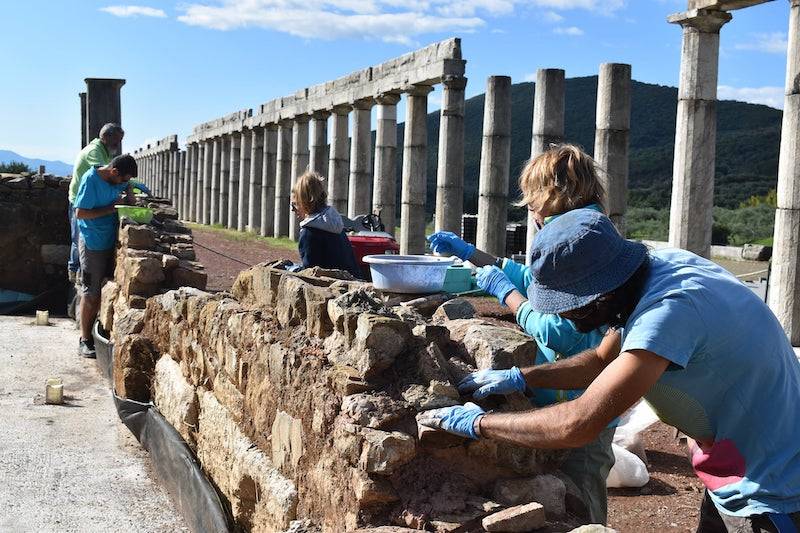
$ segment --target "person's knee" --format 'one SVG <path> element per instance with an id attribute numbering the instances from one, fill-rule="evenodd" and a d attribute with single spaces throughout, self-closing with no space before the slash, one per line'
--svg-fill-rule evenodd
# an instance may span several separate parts
<path id="1" fill-rule="evenodd" d="M 100 302 L 100 295 L 91 293 L 84 293 L 82 296 L 82 305 L 85 304 L 87 309 L 93 309 L 99 306 Z"/>

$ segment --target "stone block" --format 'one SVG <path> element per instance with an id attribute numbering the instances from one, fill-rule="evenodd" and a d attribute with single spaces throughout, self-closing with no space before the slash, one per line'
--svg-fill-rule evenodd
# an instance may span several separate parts
<path id="1" fill-rule="evenodd" d="M 451 391 L 456 391 L 451 387 L 447 394 L 443 394 L 423 385 L 417 384 L 412 384 L 405 389 L 402 393 L 403 399 L 407 402 L 417 411 L 423 411 L 436 408 L 447 407 L 460 404 L 457 391 L 454 396 Z"/>
<path id="2" fill-rule="evenodd" d="M 112 332 L 112 339 L 115 345 L 119 345 L 128 336 L 141 333 L 144 327 L 145 310 L 130 308 L 120 298 L 114 308 L 114 320 Z"/>
<path id="3" fill-rule="evenodd" d="M 412 330 L 414 335 L 426 344 L 434 344 L 440 348 L 444 347 L 450 340 L 450 335 L 449 330 L 445 327 L 440 325 L 423 324 L 414 326 Z"/>
<path id="4" fill-rule="evenodd" d="M 495 513 L 484 518 L 481 523 L 484 528 L 489 532 L 502 532 L 507 533 L 522 532 L 526 532 L 543 527 L 546 521 L 544 507 L 537 503 L 533 502 L 528 504 L 512 507 Z"/>
<path id="5" fill-rule="evenodd" d="M 311 285 L 306 285 L 303 289 L 306 308 L 306 317 L 305 322 L 307 335 L 321 338 L 325 338 L 333 332 L 333 324 L 328 314 L 328 302 L 338 294 L 326 287 L 318 287 Z"/>
<path id="6" fill-rule="evenodd" d="M 105 331 L 110 332 L 113 330 L 114 311 L 114 306 L 120 291 L 118 284 L 112 281 L 108 281 L 101 289 L 100 309 L 98 313 L 98 320 Z"/>
<path id="7" fill-rule="evenodd" d="M 122 287 L 123 293 L 127 295 L 136 294 L 144 296 L 149 296 L 155 294 L 158 290 L 161 284 L 165 279 L 160 259 L 152 257 L 126 257 L 120 266 L 123 270 L 123 280 Z"/>
<path id="8" fill-rule="evenodd" d="M 179 259 L 173 255 L 167 254 L 162 254 L 162 267 L 166 270 L 171 270 L 179 265 Z"/>
<path id="9" fill-rule="evenodd" d="M 204 469 L 230 504 L 232 514 L 238 527 L 254 531 L 279 531 L 285 529 L 296 516 L 298 494 L 293 482 L 285 477 L 274 467 L 269 459 L 241 430 L 227 409 L 222 406 L 211 392 L 198 389 L 198 399 L 200 407 L 197 437 L 197 455 Z"/>
<path id="10" fill-rule="evenodd" d="M 340 362 L 356 368 L 364 378 L 375 376 L 392 365 L 396 357 L 406 349 L 412 337 L 411 329 L 408 324 L 398 319 L 372 314 L 365 313 L 358 316 L 356 334 L 351 349 L 344 354 L 344 360 Z"/>
<path id="11" fill-rule="evenodd" d="M 243 411 L 244 399 L 242 394 L 237 388 L 227 373 L 222 370 L 215 375 L 213 382 L 213 392 L 217 400 L 229 411 L 236 422 L 242 423 L 243 419 Z"/>
<path id="12" fill-rule="evenodd" d="M 119 344 L 115 344 L 113 373 L 115 392 L 119 397 L 147 403 L 151 398 L 151 385 L 155 364 L 155 351 L 149 339 L 141 335 L 137 334 L 124 337 Z"/>
<path id="13" fill-rule="evenodd" d="M 70 245 L 47 244 L 43 244 L 40 248 L 42 262 L 46 264 L 60 265 L 63 266 L 67 264 L 70 253 Z"/>
<path id="14" fill-rule="evenodd" d="M 493 495 L 495 500 L 506 505 L 518 505 L 533 502 L 538 502 L 543 506 L 549 520 L 563 516 L 566 511 L 565 504 L 566 488 L 564 482 L 556 476 L 545 474 L 531 477 L 500 480 L 495 484 Z"/>
<path id="15" fill-rule="evenodd" d="M 120 246 L 127 248 L 145 250 L 154 250 L 156 246 L 156 233 L 148 225 L 142 224 L 129 224 L 120 228 L 118 235 Z"/>
<path id="16" fill-rule="evenodd" d="M 391 483 L 386 479 L 378 477 L 372 477 L 358 469 L 351 469 L 352 477 L 351 482 L 356 499 L 361 507 L 377 505 L 384 505 L 398 501 L 399 498 Z"/>
<path id="17" fill-rule="evenodd" d="M 164 252 L 175 256 L 182 260 L 196 261 L 196 255 L 194 250 L 193 245 L 184 243 L 178 243 L 167 246 Z"/>
<path id="18" fill-rule="evenodd" d="M 464 437 L 458 436 L 445 431 L 417 424 L 417 437 L 419 444 L 422 448 L 437 449 L 449 448 L 463 445 L 468 440 Z"/>
<path id="19" fill-rule="evenodd" d="M 742 259 L 753 261 L 768 261 L 772 255 L 772 247 L 763 245 L 753 244 L 744 244 L 741 253 Z"/>
<path id="20" fill-rule="evenodd" d="M 391 398 L 384 392 L 376 393 L 362 393 L 345 396 L 342 401 L 341 412 L 345 414 L 358 425 L 375 429 L 385 428 L 401 419 L 409 413 L 408 404 L 398 401 Z"/>
<path id="21" fill-rule="evenodd" d="M 277 317 L 280 324 L 284 327 L 295 326 L 301 324 L 306 317 L 305 288 L 307 285 L 303 280 L 296 276 L 284 275 L 281 279 L 278 286 L 278 293 L 276 305 Z"/>
<path id="22" fill-rule="evenodd" d="M 468 300 L 461 298 L 456 298 L 445 302 L 436 309 L 432 317 L 434 322 L 441 323 L 451 320 L 464 319 L 469 319 L 474 318 L 476 312 L 474 307 Z"/>
<path id="23" fill-rule="evenodd" d="M 365 428 L 361 430 L 364 438 L 359 464 L 360 468 L 369 473 L 385 475 L 391 474 L 399 468 L 412 460 L 416 453 L 416 446 L 414 438 L 402 432 L 389 432 Z"/>
<path id="24" fill-rule="evenodd" d="M 464 345 L 468 353 L 475 362 L 478 369 L 507 369 L 513 366 L 523 367 L 534 365 L 538 347 L 536 342 L 530 337 L 519 331 L 504 327 L 475 325 L 468 330 L 465 336 Z"/>
<path id="25" fill-rule="evenodd" d="M 208 276 L 204 268 L 200 263 L 192 261 L 180 260 L 177 266 L 172 269 L 170 274 L 172 279 L 172 284 L 174 288 L 183 287 L 193 287 L 204 291 L 207 285 Z"/>
<path id="26" fill-rule="evenodd" d="M 348 346 L 354 341 L 358 317 L 362 314 L 367 313 L 380 314 L 386 316 L 392 316 L 391 312 L 384 306 L 382 302 L 363 289 L 359 289 L 344 294 L 328 302 L 328 315 L 336 331 L 344 335 Z"/>
<path id="27" fill-rule="evenodd" d="M 447 328 L 449 332 L 451 341 L 455 343 L 463 343 L 469 329 L 474 326 L 478 325 L 491 326 L 492 324 L 486 321 L 479 319 L 458 319 L 445 322 L 443 326 Z"/>
<path id="28" fill-rule="evenodd" d="M 182 374 L 179 364 L 167 354 L 160 357 L 156 364 L 153 382 L 153 401 L 159 411 L 165 418 L 180 434 L 190 447 L 195 448 L 196 444 L 195 433 L 197 429 L 198 415 L 198 407 L 195 389 Z"/>
<path id="29" fill-rule="evenodd" d="M 284 471 L 290 471 L 298 466 L 300 459 L 303 454 L 303 432 L 302 421 L 291 416 L 283 411 L 278 411 L 272 426 L 271 438 L 272 450 L 272 460 L 275 466 Z"/>

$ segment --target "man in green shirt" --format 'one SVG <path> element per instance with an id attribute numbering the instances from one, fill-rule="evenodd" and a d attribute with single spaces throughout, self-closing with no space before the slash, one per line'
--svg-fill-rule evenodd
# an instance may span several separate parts
<path id="1" fill-rule="evenodd" d="M 124 131 L 118 124 L 108 123 L 101 128 L 99 136 L 86 145 L 77 156 L 74 167 L 68 195 L 69 201 L 68 213 L 71 231 L 71 247 L 68 268 L 69 277 L 70 281 L 75 281 L 80 266 L 78 242 L 79 238 L 79 232 L 74 205 L 82 177 L 93 166 L 104 166 L 110 163 L 114 154 L 119 152 L 124 135 Z"/>

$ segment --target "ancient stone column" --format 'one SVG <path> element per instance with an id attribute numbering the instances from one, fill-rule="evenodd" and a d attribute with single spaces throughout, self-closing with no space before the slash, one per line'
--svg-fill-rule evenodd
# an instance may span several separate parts
<path id="1" fill-rule="evenodd" d="M 349 156 L 348 116 L 351 106 L 337 106 L 332 109 L 332 136 L 330 150 L 328 177 L 328 196 L 330 204 L 334 206 L 336 210 L 343 214 L 347 213 L 348 203 Z"/>
<path id="2" fill-rule="evenodd" d="M 312 114 L 311 125 L 310 158 L 309 163 L 309 168 L 323 176 L 327 176 L 328 172 L 327 122 L 330 112 L 326 111 L 316 111 Z"/>
<path id="3" fill-rule="evenodd" d="M 439 147 L 437 173 L 437 185 L 435 219 L 435 231 L 449 231 L 459 234 L 461 229 L 461 221 L 463 213 L 464 185 L 464 95 L 467 78 L 448 76 L 443 81 L 442 107 L 440 114 Z"/>
<path id="4" fill-rule="evenodd" d="M 230 229 L 237 229 L 239 220 L 238 203 L 239 189 L 241 140 L 242 136 L 240 132 L 233 132 L 230 136 L 230 155 L 229 176 L 228 199 L 228 215 L 226 227 Z"/>
<path id="5" fill-rule="evenodd" d="M 198 174 L 198 142 L 193 142 L 188 147 L 189 171 L 188 177 L 189 181 L 187 205 L 188 219 L 194 223 L 197 219 L 197 196 L 198 186 L 197 182 Z"/>
<path id="6" fill-rule="evenodd" d="M 427 184 L 427 96 L 433 88 L 429 86 L 417 85 L 409 88 L 407 94 L 402 175 L 400 253 L 405 255 L 410 254 L 425 254 L 425 234 L 426 218 L 425 207 Z"/>
<path id="7" fill-rule="evenodd" d="M 87 143 L 98 137 L 101 129 L 106 123 L 121 124 L 121 105 L 120 90 L 127 80 L 121 79 L 85 78 L 87 88 L 85 100 L 86 104 L 86 135 Z"/>
<path id="8" fill-rule="evenodd" d="M 189 167 L 190 153 L 190 145 L 187 144 L 185 150 L 181 151 L 180 164 L 181 168 L 180 185 L 180 202 L 179 218 L 182 220 L 189 220 L 188 206 L 189 202 L 190 166 Z"/>
<path id="9" fill-rule="evenodd" d="M 196 187 L 195 210 L 195 222 L 201 224 L 203 223 L 203 208 L 204 186 L 204 163 L 206 147 L 204 141 L 200 140 L 197 144 L 197 155 L 196 160 L 197 172 Z"/>
<path id="10" fill-rule="evenodd" d="M 778 174 L 777 205 L 773 244 L 774 242 L 769 290 L 769 305 L 780 321 L 793 346 L 800 346 L 800 72 L 800 0 L 791 0 L 788 39 L 786 90 L 782 127 Z"/>
<path id="11" fill-rule="evenodd" d="M 245 231 L 249 220 L 248 215 L 250 182 L 250 172 L 252 137 L 252 133 L 244 130 L 241 135 L 240 165 L 239 170 L 239 185 L 237 209 L 239 211 L 236 229 L 239 231 Z"/>
<path id="12" fill-rule="evenodd" d="M 701 9 L 695 9 L 668 17 L 669 23 L 679 23 L 683 29 L 680 82 L 679 86 L 670 221 L 669 241 L 672 246 L 686 249 L 707 258 L 710 254 L 714 188 L 716 128 L 716 112 L 719 42 L 719 33 L 722 26 L 731 19 L 731 15 L 725 12 Z"/>
<path id="13" fill-rule="evenodd" d="M 348 201 L 348 215 L 351 219 L 357 215 L 370 213 L 372 192 L 371 162 L 371 108 L 374 102 L 372 98 L 355 101 L 353 105 L 352 117 L 353 130 L 352 134 L 350 158 L 350 173 Z"/>
<path id="14" fill-rule="evenodd" d="M 177 209 L 178 205 L 178 197 L 177 193 L 178 187 L 178 177 L 179 167 L 178 162 L 179 152 L 176 150 L 170 150 L 170 170 L 171 168 L 170 177 L 170 199 L 174 207 Z"/>
<path id="15" fill-rule="evenodd" d="M 564 134 L 565 86 L 565 71 L 560 69 L 538 69 L 535 87 L 532 129 L 531 160 L 549 149 L 550 144 L 563 142 Z M 529 212 L 527 220 L 526 251 L 526 263 L 529 263 L 532 244 L 536 231 L 536 227 L 533 216 Z"/>
<path id="16" fill-rule="evenodd" d="M 309 162 L 309 124 L 310 116 L 306 115 L 299 115 L 294 118 L 292 145 L 291 176 L 291 186 L 293 187 L 299 177 L 307 170 Z M 292 212 L 289 219 L 289 235 L 292 240 L 298 240 L 300 227 L 298 218 Z"/>
<path id="17" fill-rule="evenodd" d="M 220 139 L 221 154 L 220 159 L 220 173 L 219 218 L 217 223 L 227 227 L 228 215 L 229 198 L 231 155 L 230 152 L 230 135 L 223 135 Z"/>
<path id="18" fill-rule="evenodd" d="M 400 99 L 400 95 L 396 93 L 388 93 L 376 97 L 377 109 L 377 122 L 374 167 L 374 182 L 372 203 L 374 212 L 379 213 L 387 232 L 394 235 L 396 220 L 396 169 L 397 147 L 397 104 Z"/>
<path id="19" fill-rule="evenodd" d="M 220 186 L 221 154 L 220 137 L 215 137 L 212 142 L 212 159 L 211 178 L 210 201 L 210 224 L 216 224 L 220 223 L 220 201 L 221 197 Z"/>
<path id="20" fill-rule="evenodd" d="M 211 213 L 212 180 L 213 168 L 213 145 L 214 143 L 212 139 L 204 140 L 203 177 L 203 200 L 202 223 L 207 225 L 212 223 Z"/>
<path id="21" fill-rule="evenodd" d="M 254 127 L 251 134 L 250 170 L 248 208 L 248 220 L 247 231 L 256 232 L 260 232 L 261 218 L 261 185 L 263 172 L 264 128 Z"/>
<path id="22" fill-rule="evenodd" d="M 274 237 L 289 237 L 289 218 L 294 215 L 290 211 L 291 168 L 292 160 L 292 120 L 281 120 L 278 125 L 277 142 L 277 152 L 276 173 Z"/>
<path id="23" fill-rule="evenodd" d="M 80 92 L 79 96 L 81 112 L 80 131 L 81 139 L 81 148 L 85 147 L 88 144 L 89 140 L 87 140 L 88 129 L 86 125 L 87 121 L 86 96 L 87 96 L 86 92 Z"/>
<path id="24" fill-rule="evenodd" d="M 605 63 L 599 66 L 594 157 L 601 171 L 598 176 L 605 188 L 607 195 L 607 208 L 609 216 L 624 237 L 626 229 L 625 220 L 627 200 L 629 161 L 628 153 L 631 105 L 631 64 Z"/>
<path id="25" fill-rule="evenodd" d="M 479 183 L 478 222 L 476 244 L 477 248 L 495 256 L 505 256 L 508 195 L 508 187 L 510 168 L 511 115 L 511 78 L 506 76 L 490 76 L 487 81 L 484 112 L 482 148 Z"/>
<path id="26" fill-rule="evenodd" d="M 277 157 L 277 142 L 278 136 L 276 124 L 268 124 L 265 128 L 265 135 L 262 172 L 261 199 L 261 236 L 274 236 L 275 208 L 275 188 Z"/>

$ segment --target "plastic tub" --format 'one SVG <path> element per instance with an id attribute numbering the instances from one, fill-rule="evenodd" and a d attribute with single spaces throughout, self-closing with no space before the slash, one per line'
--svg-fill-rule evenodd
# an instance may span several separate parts
<path id="1" fill-rule="evenodd" d="M 113 382 L 113 357 L 114 345 L 109 338 L 108 333 L 104 331 L 100 325 L 99 321 L 95 321 L 92 332 L 95 343 L 96 361 L 104 376 L 111 382 Z"/>
<path id="2" fill-rule="evenodd" d="M 149 223 L 153 217 L 153 211 L 151 208 L 134 206 L 118 205 L 116 207 L 119 218 L 124 217 L 129 218 L 135 222 L 145 224 Z"/>
<path id="3" fill-rule="evenodd" d="M 363 258 L 364 262 L 370 265 L 373 285 L 378 289 L 399 293 L 434 293 L 442 291 L 447 269 L 455 261 L 451 258 L 416 255 L 368 255 Z"/>

